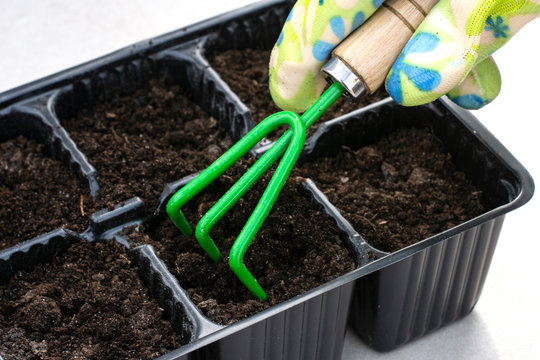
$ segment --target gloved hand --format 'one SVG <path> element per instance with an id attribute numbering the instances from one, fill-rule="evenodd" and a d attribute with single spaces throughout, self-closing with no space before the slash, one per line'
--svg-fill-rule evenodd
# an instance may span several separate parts
<path id="1" fill-rule="evenodd" d="M 445 94 L 458 105 L 470 109 L 477 109 L 492 101 L 500 93 L 501 79 L 499 71 L 490 55 L 504 44 L 528 22 L 540 15 L 540 0 L 440 0 L 423 21 L 394 64 L 386 79 L 386 89 L 396 102 L 408 106 L 420 105 L 433 101 Z M 273 100 L 281 109 L 301 112 L 308 108 L 320 95 L 326 84 L 320 73 L 320 68 L 327 60 L 333 48 L 374 13 L 384 0 L 298 0 L 287 19 L 272 52 L 270 63 L 270 89 Z"/>

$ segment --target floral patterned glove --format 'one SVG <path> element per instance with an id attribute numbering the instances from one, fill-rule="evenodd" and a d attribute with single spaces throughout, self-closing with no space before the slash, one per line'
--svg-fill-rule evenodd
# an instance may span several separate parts
<path id="1" fill-rule="evenodd" d="M 440 0 L 426 17 L 400 55 L 387 76 L 386 89 L 396 102 L 408 106 L 418 105 L 430 102 L 445 94 L 460 106 L 471 109 L 477 109 L 492 101 L 500 91 L 501 79 L 498 69 L 490 55 L 504 44 L 529 21 L 540 15 L 540 0 Z M 384 0 L 298 0 L 288 17 L 271 55 L 270 64 L 270 90 L 275 103 L 283 109 L 301 112 L 308 108 L 318 97 L 326 85 L 320 73 L 320 69 L 336 45 L 374 13 Z"/>

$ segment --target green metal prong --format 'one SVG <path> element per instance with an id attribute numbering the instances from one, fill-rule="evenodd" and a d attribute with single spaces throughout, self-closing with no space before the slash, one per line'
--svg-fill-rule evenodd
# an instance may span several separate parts
<path id="1" fill-rule="evenodd" d="M 291 119 L 279 117 L 285 112 L 274 114 L 275 120 L 261 122 L 238 142 L 207 168 L 203 171 L 194 179 L 183 187 L 170 198 L 165 209 L 175 225 L 181 230 L 184 235 L 189 236 L 193 233 L 189 224 L 180 209 L 184 205 L 224 172 L 242 156 L 246 153 L 257 143 L 264 138 L 267 134 L 278 126 L 287 124 L 287 121 L 279 119 Z M 207 253 L 215 260 L 219 260 L 220 256 L 219 251 L 211 240 L 200 242 L 200 244 Z"/>
<path id="2" fill-rule="evenodd" d="M 167 204 L 167 212 L 177 227 L 187 236 L 192 234 L 191 228 L 180 208 L 220 175 L 266 135 L 266 128 L 263 124 L 278 113 L 268 118 L 257 126 L 236 144 L 192 181 L 174 194 Z M 247 248 L 268 214 L 296 160 L 297 156 L 287 165 L 287 171 L 284 178 L 276 178 L 279 169 L 284 169 L 283 164 L 286 160 L 284 156 L 254 212 L 249 219 L 232 248 L 229 259 L 230 266 L 244 284 L 260 299 L 266 299 L 266 295 L 251 274 L 243 264 L 243 257 Z M 337 83 L 333 83 L 301 117 L 304 124 L 302 145 L 299 151 L 301 151 L 305 137 L 305 129 L 311 126 L 344 91 L 343 87 Z M 262 164 L 251 172 L 240 192 L 243 194 L 281 155 L 286 145 L 290 142 L 287 154 L 295 140 L 290 141 L 294 131 L 288 130 L 259 161 L 266 157 L 268 163 Z M 217 211 L 218 218 L 214 219 L 209 216 L 208 221 L 213 224 L 209 228 L 203 227 L 201 237 L 208 235 L 209 242 L 203 240 L 202 248 L 216 261 L 220 259 L 220 253 L 208 234 L 211 228 L 235 203 L 237 199 L 224 211 Z M 238 195 L 230 195 L 233 199 Z M 278 179 L 281 184 L 275 183 Z M 266 203 L 269 199 L 272 202 Z"/>
<path id="3" fill-rule="evenodd" d="M 320 116 L 343 94 L 344 90 L 341 84 L 335 82 L 329 86 L 327 90 L 318 98 L 312 106 L 305 111 L 301 118 L 304 122 L 306 130 L 313 125 Z"/>
<path id="4" fill-rule="evenodd" d="M 201 173 L 198 176 L 175 193 L 167 203 L 166 210 L 169 216 L 178 228 L 182 231 L 184 235 L 189 236 L 193 234 L 190 226 L 180 209 L 192 198 L 195 196 L 230 167 L 235 162 L 246 153 L 258 142 L 266 135 L 264 123 L 261 127 L 257 126 Z"/>
<path id="5" fill-rule="evenodd" d="M 214 244 L 210 236 L 210 232 L 213 227 L 222 217 L 243 195 L 260 177 L 281 155 L 285 150 L 292 136 L 292 130 L 287 130 L 275 143 L 237 183 L 208 211 L 198 223 L 195 233 L 199 243 L 210 243 Z M 304 122 L 306 128 L 312 125 L 343 92 L 342 86 L 338 83 L 333 83 L 321 96 L 304 114 L 301 118 Z M 280 112 L 269 117 L 262 122 L 269 121 L 272 117 L 283 116 L 299 116 L 291 112 Z M 210 254 L 214 260 L 217 260 Z"/>
<path id="6" fill-rule="evenodd" d="M 170 202 L 169 202 L 166 208 L 167 213 L 173 222 L 181 231 L 185 236 L 192 236 L 193 232 L 187 220 L 183 214 L 180 210 L 181 206 L 169 206 Z"/>
<path id="7" fill-rule="evenodd" d="M 257 281 L 249 271 L 243 262 L 243 256 L 229 256 L 229 265 L 235 274 L 250 291 L 254 295 L 259 299 L 265 301 L 267 300 L 267 295 Z M 233 243 L 236 244 L 237 242 Z"/>
<path id="8" fill-rule="evenodd" d="M 243 257 L 258 230 L 266 218 L 276 200 L 298 157 L 303 147 L 305 139 L 305 128 L 303 123 L 297 115 L 296 117 L 291 117 L 292 138 L 285 153 L 261 198 L 238 237 L 234 243 L 229 254 L 229 264 L 235 274 L 253 294 L 262 300 L 266 300 L 266 294 L 243 263 Z"/>
<path id="9" fill-rule="evenodd" d="M 287 135 L 283 136 L 230 188 L 227 192 L 203 217 L 197 225 L 195 235 L 200 244 L 215 244 L 210 236 L 210 231 L 226 212 L 230 210 L 245 193 L 260 177 L 283 153 L 292 136 L 292 130 L 287 130 Z M 283 124 L 282 117 L 294 117 L 300 120 L 297 114 L 290 112 L 282 112 L 272 115 L 274 118 L 275 126 L 270 131 Z"/>

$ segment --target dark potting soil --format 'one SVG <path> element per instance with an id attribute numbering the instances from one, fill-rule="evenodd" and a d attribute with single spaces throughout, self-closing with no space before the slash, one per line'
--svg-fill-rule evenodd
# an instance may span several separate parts
<path id="1" fill-rule="evenodd" d="M 101 189 L 96 203 L 87 205 L 97 210 L 114 205 L 135 196 L 140 197 L 150 208 L 154 208 L 165 185 L 207 167 L 231 146 L 231 140 L 215 119 L 205 114 L 201 108 L 186 97 L 178 85 L 172 85 L 163 80 L 151 80 L 146 86 L 127 96 L 117 96 L 112 100 L 81 111 L 75 117 L 62 122 L 77 145 L 86 155 L 92 165 L 96 168 Z"/>
<path id="2" fill-rule="evenodd" d="M 245 255 L 245 264 L 268 295 L 268 301 L 257 300 L 236 277 L 228 265 L 228 252 L 259 199 L 271 174 L 267 172 L 262 182 L 250 190 L 216 225 L 210 234 L 224 257 L 217 264 L 202 250 L 195 237 L 184 237 L 166 216 L 159 219 L 155 223 L 144 226 L 142 232 L 130 234 L 132 242 L 152 244 L 195 303 L 209 319 L 221 324 L 230 324 L 307 291 L 354 269 L 355 264 L 340 238 L 340 232 L 332 219 L 312 204 L 300 178 L 289 178 L 272 209 Z M 202 216 L 247 168 L 245 164 L 233 168 L 206 192 L 201 194 L 182 209 L 190 223 L 195 224 Z"/>
<path id="3" fill-rule="evenodd" d="M 78 359 L 149 359 L 157 357 L 181 345 L 181 337 L 174 333 L 169 322 L 163 319 L 162 312 L 157 303 L 149 298 L 138 277 L 136 268 L 132 266 L 124 248 L 114 241 L 93 244 L 84 241 L 73 245 L 63 254 L 58 256 L 49 264 L 38 265 L 32 272 L 19 272 L 7 283 L 0 287 L 0 353 L 6 360 L 23 359 L 27 360 Z"/>
<path id="4" fill-rule="evenodd" d="M 72 172 L 61 162 L 46 156 L 43 152 L 43 145 L 38 143 L 34 140 L 20 136 L 0 144 L 0 250 L 60 227 L 63 227 L 77 231 L 83 231 L 88 225 L 88 217 L 81 213 L 80 206 L 81 197 L 89 197 L 87 186 L 81 184 L 76 174 Z"/>
<path id="5" fill-rule="evenodd" d="M 392 252 L 462 223 L 489 210 L 482 191 L 474 187 L 463 172 L 457 170 L 450 154 L 445 151 L 442 144 L 431 132 L 429 128 L 405 128 L 390 134 L 372 145 L 354 149 L 343 146 L 341 151 L 335 156 L 321 158 L 314 162 L 304 164 L 294 172 L 313 179 L 317 185 L 370 244 L 383 251 Z"/>
<path id="6" fill-rule="evenodd" d="M 246 50 L 230 50 L 210 56 L 210 61 L 212 65 L 222 78 L 249 108 L 256 123 L 260 122 L 269 116 L 282 110 L 275 105 L 271 97 L 268 86 L 270 50 L 244 49 Z M 343 96 L 327 110 L 307 132 L 307 135 L 311 135 L 320 123 L 340 116 L 389 96 L 384 89 L 380 89 L 372 95 L 363 97 L 357 102 L 350 102 Z M 269 137 L 274 140 L 285 131 L 280 129 Z"/>

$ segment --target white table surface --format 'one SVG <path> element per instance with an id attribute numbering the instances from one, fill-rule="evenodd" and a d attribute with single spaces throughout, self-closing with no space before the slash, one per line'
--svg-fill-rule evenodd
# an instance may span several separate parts
<path id="1" fill-rule="evenodd" d="M 62 1 L 58 0 L 0 0 L 0 92 L 89 60 L 135 42 L 161 34 L 253 2 L 253 0 L 205 0 L 201 1 L 169 0 Z M 540 219 L 540 200 L 536 195 L 527 205 L 507 215 L 483 293 L 474 311 L 466 318 L 391 352 L 379 354 L 363 345 L 352 331 L 348 331 L 342 360 L 366 359 L 538 359 L 540 352 L 540 298 L 537 262 L 540 262 L 540 237 L 535 227 Z M 503 76 L 503 89 L 497 101 L 474 113 L 482 122 L 530 172 L 535 179 L 540 179 L 540 117 L 538 107 L 540 103 L 540 19 L 531 23 L 495 55 Z"/>

